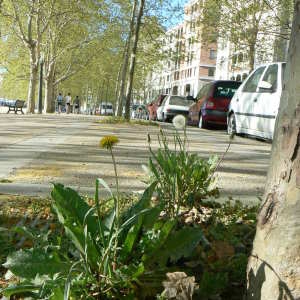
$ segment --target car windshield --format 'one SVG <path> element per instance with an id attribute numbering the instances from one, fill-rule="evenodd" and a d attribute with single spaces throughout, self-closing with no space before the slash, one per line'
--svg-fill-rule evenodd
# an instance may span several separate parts
<path id="1" fill-rule="evenodd" d="M 106 105 L 102 104 L 102 109 L 112 109 L 112 105 Z"/>
<path id="2" fill-rule="evenodd" d="M 216 98 L 227 98 L 231 99 L 238 88 L 241 84 L 241 82 L 237 82 L 231 81 L 233 82 L 221 82 L 216 84 L 214 93 L 213 97 Z"/>
<path id="3" fill-rule="evenodd" d="M 193 101 L 189 100 L 188 101 L 185 97 L 175 96 L 171 96 L 170 99 L 169 103 L 170 105 L 187 106 L 187 107 L 191 105 L 192 103 L 193 105 Z"/>

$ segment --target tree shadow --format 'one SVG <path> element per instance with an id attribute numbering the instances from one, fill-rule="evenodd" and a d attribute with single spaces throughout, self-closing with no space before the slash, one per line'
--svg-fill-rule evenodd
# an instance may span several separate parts
<path id="1" fill-rule="evenodd" d="M 249 300 L 261 300 L 261 291 L 263 283 L 266 281 L 266 277 L 265 270 L 266 267 L 270 269 L 276 276 L 278 279 L 278 288 L 279 294 L 277 300 L 296 300 L 292 294 L 287 284 L 283 281 L 281 279 L 272 266 L 265 261 L 262 260 L 257 257 L 256 258 L 258 259 L 262 262 L 255 275 L 253 270 L 252 267 L 248 274 L 248 279 L 249 285 L 247 289 L 247 294 L 246 299 Z"/>

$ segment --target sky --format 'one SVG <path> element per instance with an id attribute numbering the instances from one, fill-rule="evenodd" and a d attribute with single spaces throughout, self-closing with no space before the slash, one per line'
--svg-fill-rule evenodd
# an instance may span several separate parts
<path id="1" fill-rule="evenodd" d="M 164 8 L 164 15 L 166 20 L 164 25 L 165 25 L 166 28 L 170 28 L 181 22 L 183 20 L 184 10 L 183 12 L 184 5 L 189 1 L 187 0 L 173 0 L 171 1 L 172 5 L 172 8 Z"/>

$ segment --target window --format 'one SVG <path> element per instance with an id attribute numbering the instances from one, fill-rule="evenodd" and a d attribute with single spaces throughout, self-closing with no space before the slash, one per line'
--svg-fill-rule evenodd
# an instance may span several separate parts
<path id="1" fill-rule="evenodd" d="M 231 99 L 233 96 L 236 90 L 237 90 L 241 83 L 239 82 L 229 82 L 223 81 L 225 82 L 220 82 L 216 84 L 213 97 L 216 98 L 227 98 Z"/>
<path id="2" fill-rule="evenodd" d="M 206 96 L 208 93 L 210 89 L 212 84 L 210 83 L 205 85 L 200 89 L 200 90 L 197 95 L 196 98 L 198 100 L 199 100 Z"/>
<path id="3" fill-rule="evenodd" d="M 213 67 L 209 67 L 208 70 L 208 76 L 213 77 L 215 76 L 215 68 Z"/>
<path id="4" fill-rule="evenodd" d="M 250 76 L 244 86 L 243 91 L 243 92 L 254 93 L 257 91 L 257 86 L 262 75 L 265 69 L 265 67 L 260 67 Z"/>
<path id="5" fill-rule="evenodd" d="M 169 104 L 172 105 L 186 106 L 188 107 L 192 104 L 190 100 L 188 100 L 184 97 L 176 96 L 171 96 L 170 99 Z"/>
<path id="6" fill-rule="evenodd" d="M 232 56 L 232 64 L 235 65 L 236 65 L 237 61 L 237 55 L 236 54 Z"/>
<path id="7" fill-rule="evenodd" d="M 210 49 L 210 53 L 209 57 L 212 61 L 213 60 L 217 58 L 217 51 L 213 49 Z"/>
<path id="8" fill-rule="evenodd" d="M 172 93 L 173 91 L 173 95 L 177 95 L 178 93 L 178 86 L 174 86 L 173 89 Z"/>
<path id="9" fill-rule="evenodd" d="M 262 80 L 267 82 L 271 84 L 272 86 L 272 92 L 275 92 L 277 90 L 277 86 L 278 70 L 278 65 L 276 64 L 272 64 L 274 65 L 269 66 L 267 70 L 264 75 Z"/>
<path id="10" fill-rule="evenodd" d="M 238 62 L 243 62 L 244 60 L 244 58 L 243 53 L 239 53 L 238 56 Z"/>

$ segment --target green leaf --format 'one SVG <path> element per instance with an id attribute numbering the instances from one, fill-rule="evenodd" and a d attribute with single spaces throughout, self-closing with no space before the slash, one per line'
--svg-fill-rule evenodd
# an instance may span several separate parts
<path id="1" fill-rule="evenodd" d="M 143 215 L 146 211 L 146 209 L 150 207 L 151 199 L 154 191 L 157 185 L 157 182 L 155 181 L 145 190 L 140 200 L 126 211 L 124 213 L 121 217 L 121 226 L 127 228 L 122 228 L 123 234 L 122 232 L 122 236 L 120 236 L 120 241 L 125 240 L 128 230 L 130 230 L 131 226 L 132 226 L 132 222 L 127 222 L 132 219 L 134 221 L 135 221 L 135 217 L 139 216 L 142 212 Z M 127 225 L 125 227 L 125 224 L 129 224 Z"/>
<path id="2" fill-rule="evenodd" d="M 4 289 L 0 290 L 0 295 L 2 292 L 4 296 L 7 297 L 18 294 L 22 294 L 30 292 L 38 291 L 41 287 L 42 286 L 38 286 L 31 284 L 25 283 L 21 283 L 17 285 L 11 285 Z"/>
<path id="3" fill-rule="evenodd" d="M 53 189 L 51 195 L 54 200 L 53 207 L 59 217 L 59 221 L 63 224 L 69 219 L 74 222 L 83 226 L 85 221 L 88 226 L 88 230 L 93 237 L 97 233 L 98 229 L 96 217 L 90 214 L 84 219 L 91 207 L 83 200 L 77 192 L 69 188 L 65 188 L 62 184 L 55 184 Z"/>
<path id="4" fill-rule="evenodd" d="M 144 263 L 144 264 L 148 266 L 157 261 L 157 253 L 159 250 L 165 243 L 169 235 L 176 224 L 176 220 L 169 220 L 162 224 L 164 225 L 161 225 L 160 221 L 153 225 L 154 229 L 161 231 L 160 232 L 159 237 L 157 240 L 153 240 L 151 244 L 148 247 L 145 254 L 144 254 L 142 259 Z"/>
<path id="5" fill-rule="evenodd" d="M 34 279 L 38 275 L 47 275 L 52 276 L 58 273 L 64 273 L 68 272 L 70 265 L 66 262 L 61 261 L 58 257 L 53 254 L 47 253 L 44 249 L 36 248 L 26 250 L 21 250 L 13 253 L 7 257 L 7 261 L 3 266 L 11 271 L 15 275 L 22 278 L 30 279 Z"/>
<path id="6" fill-rule="evenodd" d="M 156 256 L 157 260 L 161 265 L 165 265 L 169 258 L 173 262 L 175 262 L 182 257 L 189 257 L 192 253 L 195 248 L 203 238 L 203 232 L 198 228 L 186 227 L 169 235 L 165 242 L 157 252 L 156 250 Z"/>
<path id="7" fill-rule="evenodd" d="M 85 237 L 84 229 L 79 227 L 80 226 L 75 226 L 72 224 L 68 224 L 65 226 L 65 230 L 67 235 L 81 254 L 84 256 L 82 257 L 87 257 L 89 262 L 91 265 L 91 267 L 96 268 L 97 264 L 101 259 L 101 253 L 98 253 L 98 251 L 94 244 L 94 243 L 90 235 L 88 233 Z"/>
<path id="8" fill-rule="evenodd" d="M 64 294 L 62 288 L 58 287 L 56 288 L 55 289 L 54 287 L 53 292 L 50 298 L 48 299 L 51 300 L 64 300 Z"/>

